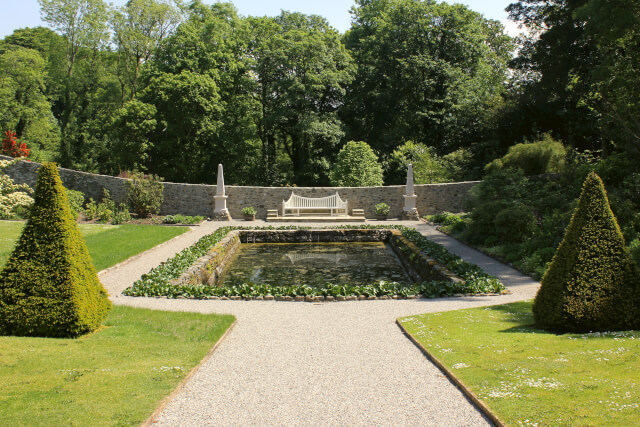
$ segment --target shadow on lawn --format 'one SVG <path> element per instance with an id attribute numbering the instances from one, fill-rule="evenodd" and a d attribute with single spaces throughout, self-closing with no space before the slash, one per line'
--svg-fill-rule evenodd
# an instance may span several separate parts
<path id="1" fill-rule="evenodd" d="M 493 311 L 502 312 L 506 314 L 501 318 L 501 322 L 516 323 L 519 325 L 499 331 L 502 333 L 525 333 L 545 335 L 552 335 L 561 337 L 587 339 L 606 338 L 611 339 L 635 336 L 640 338 L 640 331 L 622 331 L 600 332 L 578 333 L 558 333 L 544 330 L 535 327 L 532 311 L 531 312 L 532 302 L 517 302 L 515 303 L 486 307 L 486 309 Z"/>

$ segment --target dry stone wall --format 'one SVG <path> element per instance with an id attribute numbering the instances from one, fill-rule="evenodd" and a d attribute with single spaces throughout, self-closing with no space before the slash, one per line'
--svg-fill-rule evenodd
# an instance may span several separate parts
<path id="1" fill-rule="evenodd" d="M 292 192 L 305 197 L 323 197 L 338 193 L 342 200 L 348 200 L 349 209 L 363 209 L 367 218 L 374 217 L 375 204 L 385 202 L 391 207 L 389 218 L 396 218 L 402 216 L 404 186 L 356 187 L 271 187 L 237 186 L 227 185 L 225 189 L 228 197 L 227 206 L 233 218 L 242 218 L 241 209 L 249 205 L 257 209 L 257 218 L 265 218 L 268 209 L 276 209 L 281 213 L 283 200 L 288 199 Z M 161 214 L 175 214 L 212 216 L 214 205 L 215 185 L 171 183 L 165 182 L 164 187 L 164 202 L 161 208 Z M 470 190 L 478 181 L 452 183 L 415 185 L 415 191 L 418 196 L 416 206 L 420 215 L 431 214 L 444 211 L 459 212 L 463 210 Z M 116 203 L 125 202 L 127 191 L 126 183 L 127 179 L 89 173 L 60 168 L 60 175 L 64 185 L 68 188 L 81 191 L 95 200 L 101 200 L 103 187 L 108 189 Z M 22 161 L 5 171 L 17 183 L 25 183 L 34 187 L 39 163 Z M 9 159 L 1 155 L 0 158 Z"/>

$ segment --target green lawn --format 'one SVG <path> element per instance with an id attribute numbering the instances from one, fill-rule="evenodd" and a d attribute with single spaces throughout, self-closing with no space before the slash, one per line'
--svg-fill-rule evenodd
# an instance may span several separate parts
<path id="1" fill-rule="evenodd" d="M 85 240 L 97 271 L 107 268 L 187 231 L 187 227 L 175 227 L 140 225 L 79 225 L 80 230 Z M 0 266 L 5 265 L 25 223 L 12 221 L 0 221 L 0 261 Z"/>
<path id="2" fill-rule="evenodd" d="M 446 366 L 467 386 L 501 419 L 510 425 L 637 425 L 640 421 L 640 331 L 557 335 L 534 329 L 530 301 L 498 306 L 407 317 L 399 320 L 409 333 Z"/>
<path id="3" fill-rule="evenodd" d="M 17 337 L 0 337 L 0 425 L 15 426 L 48 425 L 138 425 L 150 416 L 162 399 L 168 395 L 192 368 L 198 364 L 234 321 L 233 316 L 223 315 L 155 311 L 115 306 L 105 322 L 105 328 L 93 334 L 77 339 L 60 339 Z"/>

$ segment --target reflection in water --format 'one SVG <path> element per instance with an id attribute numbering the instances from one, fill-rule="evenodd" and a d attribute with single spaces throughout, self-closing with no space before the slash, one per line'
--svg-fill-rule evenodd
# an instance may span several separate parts
<path id="1" fill-rule="evenodd" d="M 371 283 L 382 280 L 402 282 L 410 282 L 409 278 L 390 247 L 381 241 L 371 243 L 307 243 L 285 244 L 241 244 L 225 275 L 222 285 L 228 285 L 245 282 L 266 283 L 282 285 L 305 284 L 312 286 L 326 283 L 359 285 Z"/>

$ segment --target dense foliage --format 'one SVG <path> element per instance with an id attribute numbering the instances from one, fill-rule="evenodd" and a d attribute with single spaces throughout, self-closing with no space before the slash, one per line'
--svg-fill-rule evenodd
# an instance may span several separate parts
<path id="1" fill-rule="evenodd" d="M 350 141 L 339 152 L 330 174 L 331 183 L 335 186 L 351 187 L 368 186 L 379 186 L 383 184 L 383 171 L 376 155 L 366 142 L 360 142 Z"/>
<path id="2" fill-rule="evenodd" d="M 171 181 L 213 183 L 215 166 L 223 162 L 230 184 L 285 185 L 326 185 L 339 150 L 350 140 L 367 142 L 381 161 L 386 184 L 401 184 L 408 160 L 414 162 L 417 183 L 480 178 L 484 165 L 502 156 L 515 144 L 542 139 L 544 134 L 579 153 L 600 149 L 602 157 L 621 151 L 639 161 L 639 44 L 637 17 L 640 7 L 638 0 L 620 0 L 614 6 L 600 0 L 520 0 L 507 8 L 512 18 L 524 26 L 528 35 L 516 40 L 505 35 L 502 25 L 462 6 L 428 0 L 358 0 L 352 10 L 352 28 L 342 36 L 321 17 L 285 12 L 275 17 L 241 17 L 231 3 L 206 4 L 202 1 L 132 0 L 119 7 L 109 7 L 104 0 L 39 0 L 44 21 L 52 28 L 24 28 L 0 41 L 0 131 L 14 130 L 19 141 L 28 144 L 33 160 L 58 159 L 64 167 L 116 175 L 123 169 L 155 174 Z"/>
<path id="3" fill-rule="evenodd" d="M 159 175 L 170 181 L 214 183 L 215 164 L 224 163 L 229 184 L 267 184 L 326 185 L 339 151 L 350 140 L 368 142 L 385 167 L 393 151 L 408 141 L 429 146 L 434 156 L 443 156 L 485 137 L 501 105 L 501 95 L 506 90 L 507 62 L 514 45 L 498 22 L 491 21 L 461 5 L 412 0 L 356 1 L 352 30 L 341 36 L 323 17 L 282 11 L 277 17 L 240 17 L 231 3 L 206 4 L 202 1 L 132 0 L 119 7 L 111 7 L 103 0 L 39 0 L 43 19 L 50 28 L 25 28 L 0 41 L 0 130 L 14 129 L 19 140 L 27 143 L 35 160 L 57 159 L 64 167 L 116 175 L 124 169 Z"/>
<path id="4" fill-rule="evenodd" d="M 44 163 L 39 170 L 35 194 L 35 201 L 30 217 L 12 254 L 0 274 L 0 333 L 4 335 L 18 335 L 56 337 L 74 337 L 96 330 L 101 324 L 111 306 L 106 292 L 98 278 L 87 249 L 70 210 L 68 200 L 55 163 Z"/>
<path id="5" fill-rule="evenodd" d="M 139 218 L 144 218 L 148 217 L 152 214 L 157 214 L 164 199 L 163 190 L 164 188 L 160 178 L 156 176 L 147 176 L 140 173 L 135 173 L 127 183 L 128 191 L 127 198 L 130 208 L 136 213 Z"/>
<path id="6" fill-rule="evenodd" d="M 277 17 L 241 17 L 231 3 L 206 4 L 202 1 L 134 0 L 113 9 L 103 0 L 39 0 L 44 21 L 52 28 L 24 28 L 0 40 L 0 132 L 15 131 L 15 142 L 28 145 L 32 160 L 58 160 L 65 167 L 116 175 L 124 170 L 134 170 L 179 182 L 214 183 L 217 163 L 224 163 L 228 184 L 279 185 L 324 185 L 347 182 L 348 170 L 336 175 L 339 154 L 349 141 L 364 141 L 382 166 L 384 184 L 404 184 L 407 165 L 413 163 L 416 184 L 486 178 L 475 194 L 470 217 L 456 219 L 456 228 L 472 242 L 540 277 L 544 273 L 571 215 L 582 182 L 589 170 L 596 170 L 606 185 L 613 209 L 635 259 L 640 261 L 640 120 L 640 33 L 638 0 L 519 0 L 507 7 L 510 17 L 523 26 L 527 34 L 515 40 L 505 35 L 502 25 L 462 6 L 428 0 L 357 0 L 352 10 L 352 27 L 342 36 L 320 16 L 283 12 Z"/>
<path id="7" fill-rule="evenodd" d="M 547 133 L 541 140 L 530 143 L 523 143 L 514 145 L 510 147 L 506 155 L 493 161 L 486 166 L 485 170 L 489 172 L 511 168 L 522 169 L 526 175 L 534 175 L 548 173 L 558 173 L 563 171 L 567 154 L 567 150 L 561 142 L 553 140 Z"/>
<path id="8" fill-rule="evenodd" d="M 328 284 L 318 287 L 311 287 L 303 284 L 294 286 L 284 286 L 249 283 L 224 287 L 213 287 L 206 285 L 174 285 L 170 281 L 179 277 L 185 271 L 200 257 L 204 255 L 233 229 L 246 229 L 242 227 L 223 227 L 204 237 L 169 260 L 145 274 L 130 287 L 125 290 L 123 294 L 133 296 L 163 296 L 171 298 L 184 297 L 197 298 L 238 296 L 243 297 L 253 297 L 266 295 L 279 296 L 368 296 L 397 295 L 401 297 L 407 297 L 421 294 L 426 297 L 432 298 L 457 294 L 498 293 L 505 289 L 503 284 L 496 278 L 487 274 L 479 267 L 466 262 L 456 255 L 452 254 L 444 247 L 426 238 L 414 229 L 401 226 L 394 227 L 382 226 L 366 226 L 341 226 L 336 228 L 395 228 L 401 230 L 404 236 L 417 245 L 424 254 L 433 258 L 464 279 L 464 283 L 438 282 L 427 282 L 420 284 L 404 284 L 385 282 L 362 286 L 355 286 L 348 284 Z M 300 227 L 286 226 L 277 229 L 304 228 Z M 259 228 L 254 229 L 274 229 L 273 227 Z"/>
<path id="9" fill-rule="evenodd" d="M 610 208 L 604 186 L 600 178 L 593 171 L 586 179 L 574 214 L 549 268 L 543 278 L 533 306 L 534 319 L 537 327 L 557 332 L 578 332 L 627 330 L 640 327 L 640 272 L 631 259 L 619 226 Z"/>

